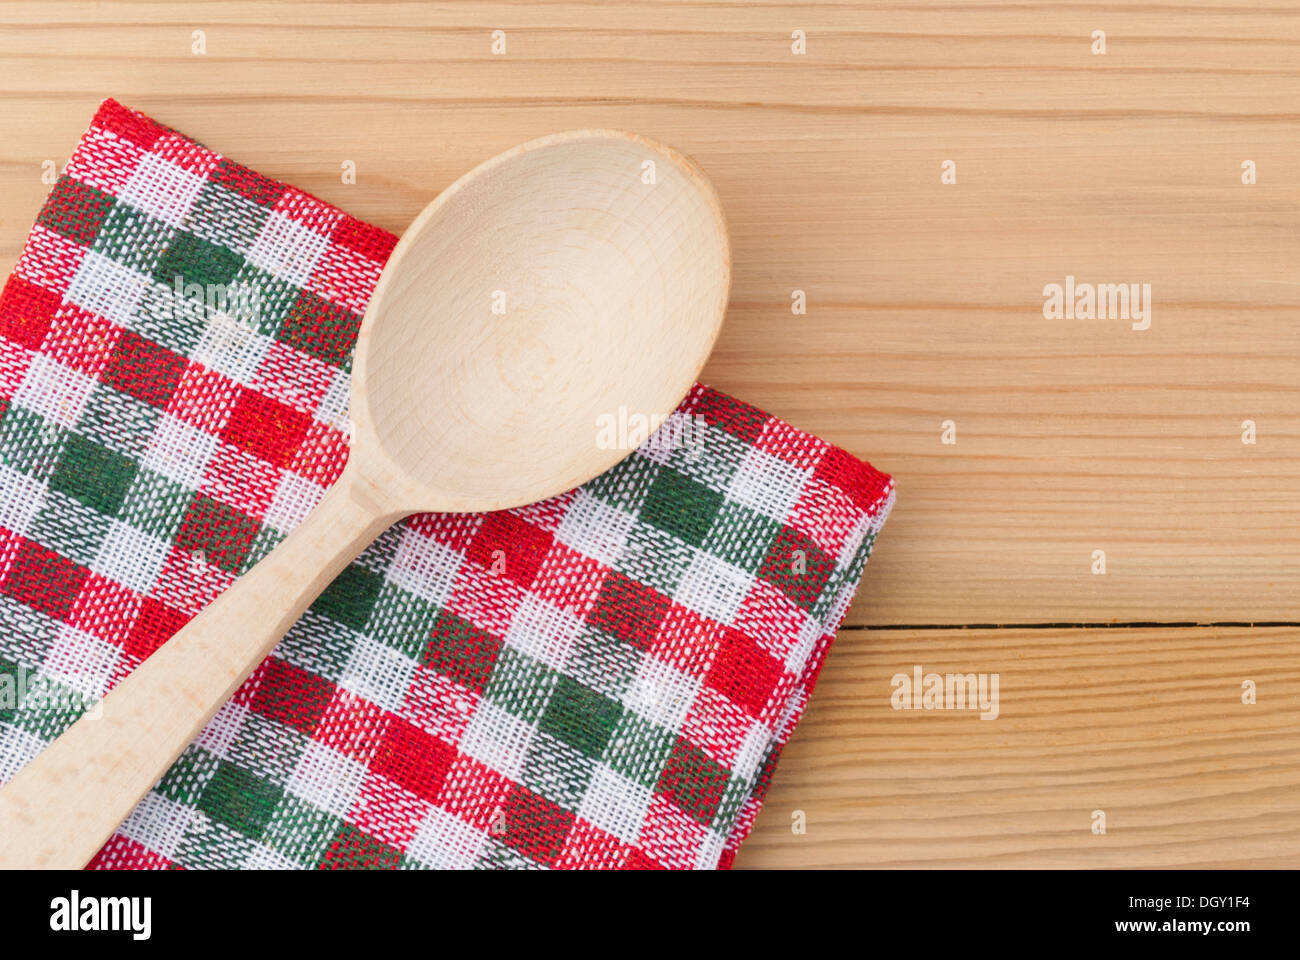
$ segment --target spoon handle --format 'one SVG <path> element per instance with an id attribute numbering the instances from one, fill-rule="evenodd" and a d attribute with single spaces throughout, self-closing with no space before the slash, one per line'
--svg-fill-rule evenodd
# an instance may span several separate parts
<path id="1" fill-rule="evenodd" d="M 263 660 L 316 597 L 376 536 L 402 515 L 385 507 L 374 491 L 349 467 L 308 517 L 283 542 L 231 586 L 0 789 L 0 868 L 83 868 L 210 719 Z"/>

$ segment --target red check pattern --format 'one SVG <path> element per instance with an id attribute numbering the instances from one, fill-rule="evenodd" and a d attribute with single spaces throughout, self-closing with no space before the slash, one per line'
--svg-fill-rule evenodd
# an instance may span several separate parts
<path id="1" fill-rule="evenodd" d="M 725 868 L 754 821 L 781 748 L 800 716 L 893 499 L 893 481 L 858 459 L 728 396 L 698 385 L 651 441 L 609 473 L 554 500 L 494 515 L 419 515 L 388 532 L 338 578 L 128 819 L 93 864 L 101 868 L 414 867 Z M 247 169 L 111 100 L 103 104 L 45 205 L 0 299 L 0 782 L 7 779 L 286 535 L 319 500 L 345 464 L 349 358 L 362 314 L 395 238 L 313 197 Z"/>

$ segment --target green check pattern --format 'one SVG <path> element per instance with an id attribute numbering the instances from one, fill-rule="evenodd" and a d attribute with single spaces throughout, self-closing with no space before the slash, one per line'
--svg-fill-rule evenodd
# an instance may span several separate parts
<path id="1" fill-rule="evenodd" d="M 132 814 L 92 865 L 101 868 L 706 868 L 728 866 L 753 822 L 781 749 L 799 718 L 894 497 L 891 479 L 839 449 L 712 389 L 699 385 L 651 439 L 611 472 L 554 500 L 499 514 L 416 516 L 387 532 L 333 583 Z M 6 781 L 301 522 L 345 464 L 349 359 L 362 314 L 396 238 L 289 186 L 262 176 L 110 100 L 102 106 L 42 211 L 0 299 L 0 781 Z"/>

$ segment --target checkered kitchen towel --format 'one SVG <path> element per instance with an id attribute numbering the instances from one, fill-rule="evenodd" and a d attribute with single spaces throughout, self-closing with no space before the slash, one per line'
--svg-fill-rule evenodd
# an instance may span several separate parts
<path id="1" fill-rule="evenodd" d="M 492 515 L 420 515 L 387 532 L 333 583 L 95 858 L 96 867 L 727 867 L 754 820 L 779 752 L 799 717 L 894 496 L 891 479 L 840 450 L 709 388 L 697 386 L 655 439 L 609 473 L 552 501 Z M 48 200 L 0 299 L 0 781 L 5 781 L 302 520 L 345 464 L 349 355 L 365 305 L 396 238 L 293 188 L 261 176 L 110 100 L 103 104 Z"/>

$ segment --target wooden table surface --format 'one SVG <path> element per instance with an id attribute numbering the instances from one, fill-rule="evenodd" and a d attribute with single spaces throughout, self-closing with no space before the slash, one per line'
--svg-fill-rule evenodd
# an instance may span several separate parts
<path id="1" fill-rule="evenodd" d="M 47 190 L 41 164 L 64 162 L 100 99 L 111 95 L 231 156 L 395 231 L 463 170 L 516 142 L 569 127 L 604 126 L 638 130 L 690 152 L 715 180 L 730 220 L 736 269 L 729 319 L 704 379 L 864 457 L 897 477 L 899 502 L 739 866 L 939 866 L 1300 865 L 1300 2 L 1220 0 L 1186 3 L 567 3 L 71 3 L 42 1 L 0 4 L 0 269 L 10 269 Z M 891 709 L 892 676 L 924 671 L 1000 674 L 1000 715 Z M 1077 283 L 1150 285 L 1148 321 L 1048 317 L 1044 287 Z M 793 291 L 804 291 L 806 314 L 791 312 Z M 1242 703 L 1243 681 L 1255 683 L 1257 703 Z M 505 54 L 493 54 L 493 30 L 504 30 Z"/>

